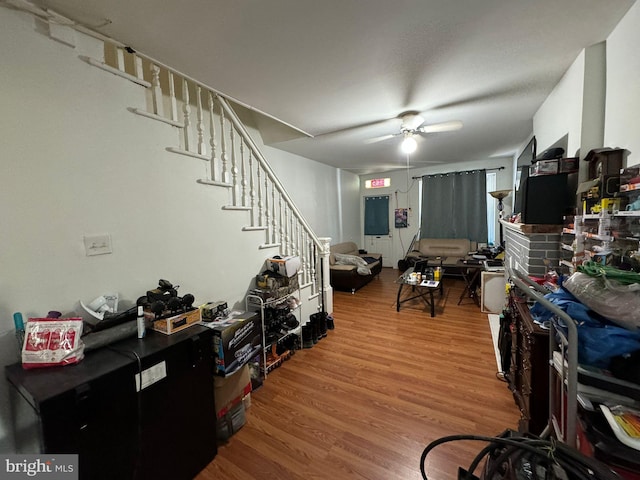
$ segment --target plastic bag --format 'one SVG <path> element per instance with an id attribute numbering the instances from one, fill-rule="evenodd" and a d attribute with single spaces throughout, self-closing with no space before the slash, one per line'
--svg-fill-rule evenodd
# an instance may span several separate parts
<path id="1" fill-rule="evenodd" d="M 84 345 L 81 340 L 83 321 L 81 317 L 74 317 L 70 318 L 29 318 L 25 327 L 25 337 L 22 352 L 22 366 L 26 369 L 66 365 L 78 363 L 84 356 Z"/>
<path id="2" fill-rule="evenodd" d="M 640 293 L 634 291 L 614 280 L 590 276 L 584 273 L 576 272 L 561 284 L 582 303 L 612 322 L 629 330 L 640 330 Z"/>

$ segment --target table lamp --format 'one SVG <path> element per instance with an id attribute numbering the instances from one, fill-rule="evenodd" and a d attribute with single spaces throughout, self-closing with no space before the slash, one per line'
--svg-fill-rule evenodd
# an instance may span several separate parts
<path id="1" fill-rule="evenodd" d="M 503 199 L 507 197 L 511 192 L 511 190 L 497 190 L 495 191 L 489 192 L 490 195 L 498 200 L 499 219 L 502 220 L 503 216 L 503 210 L 504 208 Z M 501 222 L 500 224 L 500 246 L 504 248 L 503 233 L 503 227 Z"/>

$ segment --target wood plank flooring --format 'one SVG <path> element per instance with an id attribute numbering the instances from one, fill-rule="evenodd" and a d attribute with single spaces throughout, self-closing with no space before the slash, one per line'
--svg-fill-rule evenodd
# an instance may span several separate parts
<path id="1" fill-rule="evenodd" d="M 496 363 L 487 316 L 469 299 L 456 305 L 464 284 L 461 280 L 445 278 L 443 298 L 436 304 L 436 317 L 430 317 L 427 307 L 418 299 L 403 305 L 399 313 L 395 307 L 397 269 L 385 268 L 379 276 L 355 294 L 334 292 L 335 329 L 311 349 L 303 349 L 270 374 L 263 387 L 253 392 L 246 425 L 225 444 L 220 446 L 218 456 L 198 475 L 197 480 L 305 479 L 408 480 L 421 478 L 419 466 L 421 453 L 428 443 L 443 436 L 459 434 L 497 435 L 507 428 L 517 428 L 519 413 L 507 385 L 496 377 Z M 485 445 L 479 442 L 459 441 L 437 447 L 427 456 L 426 471 L 429 479 L 454 479 L 459 465 L 466 468 Z"/>

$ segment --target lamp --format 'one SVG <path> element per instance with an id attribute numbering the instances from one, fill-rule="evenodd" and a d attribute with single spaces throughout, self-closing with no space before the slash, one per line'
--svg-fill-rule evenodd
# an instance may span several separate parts
<path id="1" fill-rule="evenodd" d="M 502 220 L 503 216 L 503 210 L 504 208 L 503 199 L 507 197 L 511 192 L 511 190 L 499 190 L 490 192 L 489 193 L 492 197 L 498 200 L 499 219 Z M 500 235 L 500 246 L 504 248 L 503 233 L 503 227 L 501 222 L 499 227 Z"/>
<path id="2" fill-rule="evenodd" d="M 416 151 L 417 147 L 417 143 L 415 139 L 410 133 L 405 133 L 405 136 L 401 144 L 401 150 L 403 153 L 410 154 Z"/>

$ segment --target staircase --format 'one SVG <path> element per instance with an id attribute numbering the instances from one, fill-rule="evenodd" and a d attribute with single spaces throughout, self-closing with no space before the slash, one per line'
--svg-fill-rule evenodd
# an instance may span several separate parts
<path id="1" fill-rule="evenodd" d="M 329 283 L 328 265 L 330 238 L 318 238 L 283 187 L 232 106 L 237 101 L 230 99 L 208 86 L 138 52 L 114 40 L 73 24 L 73 27 L 102 41 L 104 46 L 104 58 L 79 57 L 83 61 L 142 86 L 146 96 L 146 109 L 130 108 L 131 113 L 174 126 L 178 134 L 178 145 L 165 147 L 169 152 L 198 159 L 206 163 L 206 176 L 196 180 L 200 188 L 226 188 L 229 202 L 221 209 L 247 212 L 249 221 L 242 231 L 264 231 L 264 240 L 257 248 L 267 250 L 265 257 L 277 255 L 295 255 L 301 258 L 301 268 L 298 275 L 303 302 L 314 302 L 310 310 L 319 310 L 324 302 L 325 311 L 332 313 L 332 290 Z"/>

